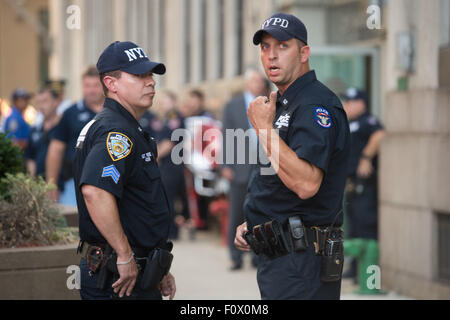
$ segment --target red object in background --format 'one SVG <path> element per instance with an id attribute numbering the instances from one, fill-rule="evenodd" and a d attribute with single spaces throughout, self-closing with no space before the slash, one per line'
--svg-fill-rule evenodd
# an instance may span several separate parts
<path id="1" fill-rule="evenodd" d="M 184 172 L 186 185 L 186 190 L 188 202 L 188 206 L 191 220 L 194 227 L 200 229 L 206 227 L 206 221 L 201 218 L 199 209 L 198 205 L 198 201 L 199 195 L 195 191 L 192 173 L 188 170 L 186 168 Z"/>
<path id="2" fill-rule="evenodd" d="M 222 245 L 226 246 L 228 243 L 228 221 L 229 203 L 228 199 L 224 196 L 222 196 L 210 203 L 209 208 L 209 212 L 213 215 L 219 218 L 219 219 L 221 226 Z"/>

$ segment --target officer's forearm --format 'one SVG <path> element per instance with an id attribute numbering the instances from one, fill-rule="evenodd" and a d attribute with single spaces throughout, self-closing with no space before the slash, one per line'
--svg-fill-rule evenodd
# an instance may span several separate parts
<path id="1" fill-rule="evenodd" d="M 385 131 L 381 129 L 372 134 L 370 137 L 368 142 L 365 148 L 363 149 L 362 154 L 367 157 L 372 158 L 378 153 L 381 142 L 381 141 L 385 135 Z"/>
<path id="2" fill-rule="evenodd" d="M 131 248 L 121 225 L 116 200 L 112 194 L 104 190 L 91 185 L 83 185 L 81 190 L 90 216 L 96 227 L 106 240 L 117 253 L 118 257 L 123 257 L 122 260 L 127 259 L 131 256 Z"/>
<path id="3" fill-rule="evenodd" d="M 318 168 L 310 164 L 309 162 L 299 158 L 295 152 L 281 139 L 274 129 L 270 130 L 260 130 L 258 134 L 260 144 L 264 149 L 272 165 L 279 177 L 286 187 L 297 194 L 302 199 L 308 199 L 315 195 L 319 189 L 323 178 L 323 172 Z"/>
<path id="4" fill-rule="evenodd" d="M 49 146 L 47 155 L 46 160 L 46 179 L 48 183 L 52 183 L 57 185 L 59 175 L 61 170 L 64 154 L 66 149 L 66 145 L 64 142 L 57 140 L 52 140 Z"/>

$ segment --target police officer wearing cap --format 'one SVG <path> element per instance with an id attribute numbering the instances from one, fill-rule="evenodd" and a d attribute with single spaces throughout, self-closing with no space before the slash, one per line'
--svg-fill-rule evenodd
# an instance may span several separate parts
<path id="1" fill-rule="evenodd" d="M 253 40 L 255 45 L 260 45 L 260 56 L 266 75 L 278 87 L 278 92 L 272 92 L 269 97 L 258 97 L 249 105 L 248 116 L 257 133 L 260 145 L 267 155 L 276 174 L 268 175 L 260 163 L 252 173 L 244 206 L 246 221 L 236 229 L 235 245 L 242 250 L 253 250 L 259 252 L 257 279 L 262 299 L 339 299 L 343 258 L 342 243 L 342 204 L 349 151 L 349 130 L 345 113 L 338 97 L 317 79 L 314 71 L 309 68 L 310 49 L 308 45 L 306 26 L 293 15 L 278 13 L 273 15 L 262 24 L 262 28 L 255 33 Z"/>
<path id="2" fill-rule="evenodd" d="M 346 224 L 348 228 L 346 235 L 347 238 L 360 238 L 377 240 L 378 236 L 377 202 L 377 181 L 378 153 L 381 141 L 385 135 L 385 131 L 377 118 L 368 111 L 369 101 L 367 93 L 363 90 L 352 87 L 347 89 L 345 93 L 342 97 L 344 108 L 347 114 L 351 135 L 351 146 L 346 189 Z M 352 262 L 351 267 L 344 275 L 344 277 L 355 277 L 357 273 L 356 270 L 356 263 Z"/>
<path id="3" fill-rule="evenodd" d="M 79 213 L 79 229 L 81 241 L 78 251 L 82 253 L 81 266 L 81 298 L 86 299 L 103 299 L 128 297 L 138 299 L 162 299 L 161 295 L 173 297 L 175 293 L 175 280 L 171 274 L 167 273 L 157 287 L 144 291 L 140 285 L 146 265 L 142 263 L 150 252 L 158 247 L 170 250 L 167 240 L 171 218 L 171 214 L 156 159 L 157 153 L 155 142 L 142 128 L 138 121 L 144 112 L 152 105 L 155 92 L 154 74 L 164 74 L 166 69 L 163 64 L 150 61 L 144 50 L 134 43 L 117 41 L 108 46 L 100 56 L 97 66 L 106 96 L 103 110 L 83 128 L 77 142 L 74 171 L 77 202 Z M 110 279 L 105 288 L 98 288 L 100 273 L 99 260 L 103 262 L 108 246 L 115 252 L 118 277 Z"/>

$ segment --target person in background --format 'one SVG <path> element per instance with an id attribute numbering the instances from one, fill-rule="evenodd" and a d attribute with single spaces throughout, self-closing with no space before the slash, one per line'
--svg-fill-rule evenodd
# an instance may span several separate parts
<path id="1" fill-rule="evenodd" d="M 45 164 L 48 147 L 51 139 L 55 133 L 55 129 L 61 117 L 57 115 L 58 99 L 58 94 L 47 88 L 43 88 L 35 97 L 35 106 L 42 116 L 43 120 L 31 128 L 30 135 L 27 148 L 25 152 L 26 166 L 27 171 L 32 177 L 39 175 L 43 176 L 45 179 Z M 63 180 L 61 175 L 58 184 L 59 189 L 63 187 Z"/>
<path id="2" fill-rule="evenodd" d="M 224 164 L 221 170 L 221 175 L 230 182 L 230 188 L 228 194 L 228 198 L 230 202 L 228 234 L 228 245 L 232 263 L 231 270 L 238 270 L 242 268 L 242 259 L 243 251 L 237 249 L 234 245 L 235 232 L 237 227 L 244 222 L 243 204 L 247 193 L 247 187 L 251 171 L 255 166 L 248 161 L 250 152 L 257 152 L 256 147 L 256 134 L 252 128 L 247 115 L 247 111 L 251 101 L 260 96 L 267 96 L 269 89 L 268 83 L 262 73 L 255 69 L 248 69 L 245 74 L 245 92 L 234 97 L 228 102 L 224 109 L 222 120 L 223 145 L 222 152 L 224 160 Z M 237 145 L 237 138 L 233 141 L 227 140 L 226 130 L 230 130 L 242 129 L 245 133 L 251 128 L 250 139 L 255 139 L 244 149 Z M 226 159 L 227 144 L 230 149 L 234 145 L 234 158 L 232 163 L 227 163 Z M 245 163 L 239 164 L 237 160 L 240 152 L 245 152 Z M 252 254 L 252 262 L 253 266 L 257 266 L 257 258 L 255 254 Z M 250 149 L 255 146 L 255 150 Z"/>
<path id="3" fill-rule="evenodd" d="M 55 133 L 50 143 L 46 160 L 46 181 L 56 184 L 62 170 L 65 182 L 63 190 L 57 189 L 48 195 L 52 200 L 57 201 L 61 204 L 76 206 L 75 194 L 72 170 L 72 165 L 75 152 L 76 141 L 82 129 L 96 114 L 102 110 L 105 97 L 103 91 L 98 72 L 95 67 L 89 67 L 82 77 L 82 89 L 83 99 L 74 104 L 63 113 L 61 120 L 55 129 Z"/>
<path id="4" fill-rule="evenodd" d="M 194 90 L 189 91 L 185 102 L 180 109 L 181 114 L 184 118 L 196 116 L 204 116 L 214 118 L 209 112 L 205 110 L 205 98 L 203 92 L 197 89 L 192 89 Z"/>
<path id="5" fill-rule="evenodd" d="M 177 97 L 172 91 L 165 91 L 161 99 L 160 110 L 162 114 L 162 128 L 159 132 L 158 137 L 158 158 L 163 182 L 167 190 L 169 201 L 173 207 L 174 215 L 174 219 L 169 236 L 170 239 L 178 239 L 178 227 L 183 225 L 188 221 L 189 217 L 184 174 L 184 168 L 183 164 L 174 164 L 171 157 L 171 153 L 176 143 L 171 140 L 172 133 L 176 130 L 184 128 L 184 120 L 180 112 L 177 111 Z M 181 144 L 181 141 L 176 142 Z"/>
<path id="6" fill-rule="evenodd" d="M 28 105 L 31 98 L 31 94 L 21 87 L 13 91 L 11 99 L 12 105 L 11 114 L 6 118 L 3 130 L 7 135 L 7 138 L 11 138 L 13 140 L 13 144 L 17 146 L 23 150 L 25 150 L 28 144 L 28 140 L 30 132 L 30 128 L 29 124 L 25 121 L 24 117 L 24 113 Z"/>
<path id="7" fill-rule="evenodd" d="M 385 131 L 377 118 L 369 112 L 368 105 L 369 100 L 366 92 L 353 87 L 348 89 L 342 98 L 344 108 L 348 116 L 351 136 L 351 142 L 349 166 L 346 188 L 346 214 L 348 230 L 346 232 L 348 238 L 361 238 L 377 240 L 378 236 L 377 231 L 378 227 L 377 218 L 378 207 L 377 190 L 377 163 L 379 150 L 381 141 L 385 135 Z M 348 270 L 343 275 L 344 278 L 355 278 L 357 274 L 357 265 L 354 258 Z"/>
<path id="8" fill-rule="evenodd" d="M 184 117 L 186 124 L 191 117 L 205 117 L 213 119 L 213 115 L 205 109 L 205 97 L 203 92 L 198 89 L 193 89 L 188 92 L 187 97 L 184 103 L 181 107 L 180 110 L 182 117 Z M 207 218 L 209 210 L 210 198 L 205 196 L 198 195 L 197 201 L 198 213 L 199 216 L 192 221 L 197 229 L 207 229 Z M 190 214 L 192 215 L 192 211 Z"/>

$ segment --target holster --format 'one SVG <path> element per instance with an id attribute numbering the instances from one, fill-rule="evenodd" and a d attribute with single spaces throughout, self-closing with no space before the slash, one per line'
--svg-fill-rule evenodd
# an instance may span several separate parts
<path id="1" fill-rule="evenodd" d="M 261 252 L 268 256 L 270 258 L 274 258 L 278 255 L 274 252 L 274 250 L 270 244 L 268 239 L 265 233 L 264 226 L 265 225 L 256 225 L 253 229 L 253 234 L 256 240 L 259 244 L 261 248 Z"/>
<path id="2" fill-rule="evenodd" d="M 290 250 L 287 238 L 286 239 L 285 234 L 283 231 L 282 225 L 276 220 L 272 220 L 264 224 L 264 230 L 268 241 L 270 246 L 276 257 L 281 256 L 287 254 Z"/>
<path id="3" fill-rule="evenodd" d="M 146 262 L 141 284 L 140 285 L 142 290 L 156 289 L 158 285 L 166 274 L 169 272 L 173 258 L 173 255 L 167 250 L 160 248 L 156 248 L 150 252 L 148 257 L 146 258 Z"/>
<path id="4" fill-rule="evenodd" d="M 105 290 L 108 282 L 114 275 L 118 276 L 117 263 L 116 265 L 117 260 L 117 256 L 114 251 L 112 247 L 108 244 L 107 244 L 103 253 L 103 259 L 101 264 L 98 278 L 97 283 L 97 288 Z"/>

